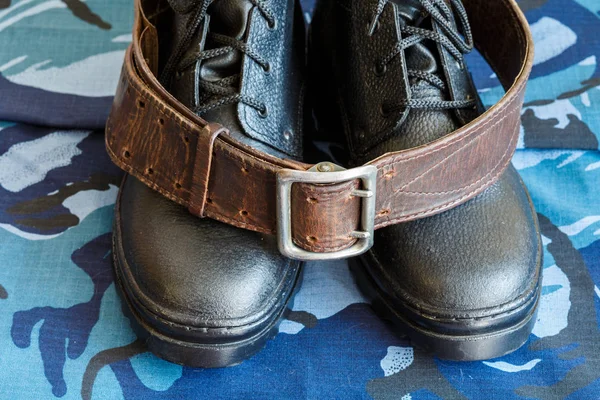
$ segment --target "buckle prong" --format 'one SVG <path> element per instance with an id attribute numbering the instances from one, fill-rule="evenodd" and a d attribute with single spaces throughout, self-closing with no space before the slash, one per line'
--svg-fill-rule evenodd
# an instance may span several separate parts
<path id="1" fill-rule="evenodd" d="M 377 167 L 370 165 L 350 169 L 346 169 L 330 162 L 324 162 L 315 165 L 307 171 L 284 169 L 277 172 L 277 230 L 278 244 L 280 252 L 287 257 L 295 259 L 308 261 L 313 260 L 326 260 L 346 258 L 362 254 L 372 247 L 374 238 L 374 228 L 376 197 Z M 350 195 L 361 198 L 361 230 L 350 233 L 351 237 L 357 239 L 356 243 L 345 249 L 333 252 L 321 253 L 304 250 L 293 243 L 292 238 L 292 223 L 291 198 L 292 184 L 297 183 L 322 184 L 344 183 L 356 179 L 360 179 L 362 183 L 362 189 L 354 189 Z"/>
<path id="2" fill-rule="evenodd" d="M 350 234 L 351 237 L 359 239 L 367 239 L 371 236 L 369 232 L 357 231 L 355 231 Z"/>
<path id="3" fill-rule="evenodd" d="M 368 190 L 354 190 L 352 193 L 353 196 L 358 197 L 368 198 L 373 196 L 374 194 L 372 191 Z"/>

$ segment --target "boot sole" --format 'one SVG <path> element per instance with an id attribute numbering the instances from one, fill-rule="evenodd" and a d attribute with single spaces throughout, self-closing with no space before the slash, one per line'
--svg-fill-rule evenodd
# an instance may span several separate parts
<path id="1" fill-rule="evenodd" d="M 370 300 L 375 311 L 384 319 L 389 320 L 411 339 L 413 344 L 441 359 L 456 361 L 472 361 L 485 360 L 500 357 L 516 350 L 526 343 L 535 323 L 541 291 L 541 285 L 539 285 L 535 295 L 534 305 L 524 318 L 511 326 L 500 330 L 479 334 L 475 333 L 470 335 L 450 335 L 426 329 L 416 321 L 408 319 L 401 311 L 388 302 L 382 295 L 360 259 L 354 258 L 349 260 L 349 264 L 357 284 L 361 290 Z"/>

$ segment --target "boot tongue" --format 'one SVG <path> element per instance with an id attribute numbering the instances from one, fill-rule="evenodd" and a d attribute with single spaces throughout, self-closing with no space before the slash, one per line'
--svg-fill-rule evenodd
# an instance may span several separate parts
<path id="1" fill-rule="evenodd" d="M 355 160 L 356 164 L 360 165 L 387 152 L 403 150 L 420 146 L 435 140 L 458 128 L 451 110 L 424 110 L 414 109 L 409 112 L 404 122 L 395 128 L 394 134 Z M 438 47 L 434 41 L 425 40 L 404 50 L 405 59 L 408 70 L 415 70 L 433 74 L 445 82 L 445 76 L 440 59 Z M 402 24 L 427 30 L 432 30 L 432 19 L 417 1 L 411 0 L 388 0 L 394 3 Z M 411 78 L 411 84 L 410 94 L 412 99 L 443 99 L 444 95 L 438 88 L 423 80 Z M 404 38 L 410 34 L 403 34 Z"/>
<path id="2" fill-rule="evenodd" d="M 210 20 L 209 30 L 214 33 L 231 37 L 239 40 L 243 40 L 246 35 L 249 13 L 253 4 L 246 0 L 216 0 L 208 9 Z M 201 78 L 207 81 L 216 81 L 232 75 L 238 74 L 241 70 L 242 54 L 238 51 L 233 51 L 215 58 L 212 58 L 202 63 L 200 74 Z M 222 44 L 208 38 L 205 46 L 205 50 L 222 47 Z"/>
<path id="3" fill-rule="evenodd" d="M 430 41 L 424 41 L 422 43 L 412 46 L 405 50 L 405 54 L 407 69 L 416 70 L 434 74 L 438 72 L 438 65 L 436 56 L 437 52 L 436 46 Z M 395 5 L 401 18 L 406 25 L 431 30 L 431 20 L 422 6 L 418 1 L 412 0 L 391 0 Z"/>
<path id="4" fill-rule="evenodd" d="M 193 36 L 188 47 L 184 53 L 184 57 L 193 57 L 199 52 L 226 46 L 214 40 L 207 33 L 219 34 L 243 41 L 247 35 L 250 12 L 253 6 L 249 0 L 214 0 L 207 9 L 206 24 L 202 23 Z M 191 108 L 199 104 L 211 101 L 210 94 L 202 91 L 198 86 L 198 78 L 204 81 L 213 82 L 241 73 L 243 54 L 238 51 L 231 51 L 226 54 L 201 61 L 200 65 L 188 70 L 180 80 L 174 79 L 170 89 L 171 94 L 186 106 Z M 241 125 L 237 113 L 237 104 L 233 103 L 212 109 L 201 115 L 205 120 L 218 122 L 229 129 L 229 134 L 244 143 L 261 150 L 281 157 L 285 156 L 267 145 L 250 138 Z M 184 36 L 192 23 L 195 7 L 201 7 L 202 0 L 191 0 L 179 3 L 183 0 L 168 0 L 177 4 L 178 8 L 172 7 L 175 11 L 171 34 L 169 38 L 172 42 L 171 47 L 175 48 L 179 39 Z M 176 9 L 184 9 L 191 4 L 195 5 L 186 13 L 179 13 Z"/>
<path id="5" fill-rule="evenodd" d="M 397 9 L 402 17 L 409 21 L 414 21 L 422 17 L 424 13 L 424 9 L 421 4 L 417 1 L 413 0 L 391 0 L 391 2 L 395 4 Z"/>

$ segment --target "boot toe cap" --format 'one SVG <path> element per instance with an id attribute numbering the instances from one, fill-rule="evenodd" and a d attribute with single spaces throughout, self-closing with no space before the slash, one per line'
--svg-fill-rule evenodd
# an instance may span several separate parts
<path id="1" fill-rule="evenodd" d="M 178 327 L 185 331 L 193 330 L 204 331 L 250 326 L 272 318 L 281 311 L 294 284 L 299 270 L 298 263 L 281 256 L 272 237 L 240 229 L 208 219 L 200 219 L 189 214 L 187 210 L 148 188 L 129 176 L 123 186 L 117 210 L 115 241 L 118 276 L 130 301 L 142 318 L 159 329 L 173 330 Z"/>
<path id="2" fill-rule="evenodd" d="M 477 197 L 454 209 L 428 218 L 386 228 L 379 233 L 375 241 L 375 246 L 367 257 L 369 265 L 375 265 L 376 277 L 386 293 L 403 307 L 436 320 L 479 320 L 516 312 L 524 307 L 529 308 L 535 306 L 535 296 L 539 287 L 541 264 L 541 246 L 536 216 L 525 188 L 516 171 L 511 166 L 496 184 Z"/>

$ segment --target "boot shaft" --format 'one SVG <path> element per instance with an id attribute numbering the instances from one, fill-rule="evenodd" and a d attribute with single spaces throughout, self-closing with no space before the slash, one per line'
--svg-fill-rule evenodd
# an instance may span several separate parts
<path id="1" fill-rule="evenodd" d="M 317 4 L 312 22 L 310 42 L 310 63 L 311 79 L 314 84 L 315 104 L 317 119 L 327 131 L 343 131 L 345 143 L 350 152 L 350 165 L 360 165 L 387 152 L 402 150 L 423 145 L 450 133 L 478 116 L 482 108 L 470 76 L 465 66 L 463 54 L 442 25 L 446 20 L 453 32 L 459 33 L 456 14 L 461 10 L 436 4 L 435 8 L 443 18 L 441 22 L 425 9 L 422 2 L 414 0 L 393 1 L 358 0 L 322 1 Z M 331 122 L 331 104 L 336 104 L 340 120 Z M 440 102 L 464 102 L 460 107 L 442 108 Z M 440 41 L 452 42 L 450 46 L 442 45 Z M 451 53 L 447 47 L 458 50 Z"/>
<path id="2" fill-rule="evenodd" d="M 305 27 L 299 5 L 295 0 L 275 1 L 251 0 L 171 0 L 158 32 L 161 45 L 159 76 L 162 84 L 181 102 L 206 120 L 220 123 L 228 128 L 232 136 L 249 145 L 275 155 L 300 158 L 302 153 L 304 86 L 304 45 Z"/>

